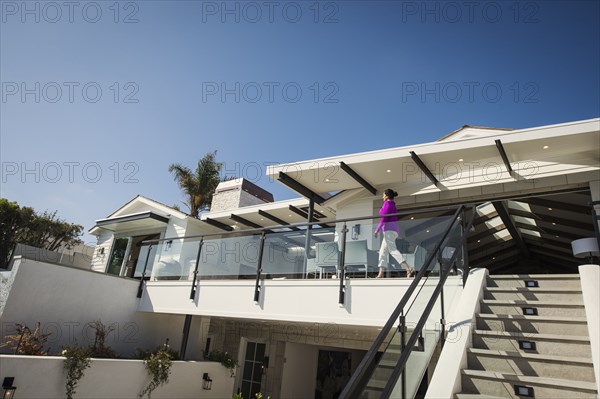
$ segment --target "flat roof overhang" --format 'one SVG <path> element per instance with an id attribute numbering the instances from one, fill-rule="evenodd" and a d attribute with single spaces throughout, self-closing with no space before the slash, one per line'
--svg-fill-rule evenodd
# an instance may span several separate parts
<path id="1" fill-rule="evenodd" d="M 160 228 L 165 226 L 169 222 L 169 218 L 150 211 L 139 213 L 104 219 L 97 220 L 95 226 L 89 231 L 91 232 L 96 229 L 102 229 L 116 232 L 120 231 L 137 230 L 156 228 Z"/>
<path id="2" fill-rule="evenodd" d="M 460 140 L 436 142 L 278 165 L 270 166 L 266 175 L 276 180 L 281 171 L 314 193 L 329 193 L 365 187 L 342 169 L 341 163 L 351 167 L 353 171 L 372 186 L 379 188 L 401 184 L 405 194 L 436 192 L 499 183 L 505 183 L 566 174 L 600 170 L 600 118 L 589 120 L 496 133 L 488 136 Z M 415 162 L 411 152 L 415 153 L 440 184 L 434 184 Z M 504 155 L 499 150 L 495 140 L 501 140 Z M 506 156 L 513 172 L 507 170 Z"/>

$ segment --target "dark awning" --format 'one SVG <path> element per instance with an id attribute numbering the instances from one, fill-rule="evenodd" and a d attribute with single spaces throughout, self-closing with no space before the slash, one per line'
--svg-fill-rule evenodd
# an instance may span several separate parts
<path id="1" fill-rule="evenodd" d="M 162 227 L 169 221 L 169 218 L 150 211 L 123 216 L 97 220 L 95 227 L 113 231 L 137 230 L 144 229 Z"/>

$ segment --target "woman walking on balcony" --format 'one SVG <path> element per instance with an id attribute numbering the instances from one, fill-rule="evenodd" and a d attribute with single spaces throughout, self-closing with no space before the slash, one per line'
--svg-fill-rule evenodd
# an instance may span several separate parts
<path id="1" fill-rule="evenodd" d="M 398 221 L 399 219 L 397 215 L 389 216 L 384 216 L 387 215 L 398 213 L 394 200 L 394 198 L 399 194 L 391 189 L 386 189 L 383 194 L 383 205 L 379 212 L 382 217 L 375 231 L 375 237 L 376 239 L 380 230 L 383 234 L 379 255 L 379 264 L 378 262 L 379 272 L 377 278 L 384 278 L 384 271 L 388 264 L 388 260 L 390 253 L 397 261 L 401 267 L 405 269 L 408 277 L 414 277 L 414 269 L 408 265 L 404 256 L 397 249 L 395 241 L 398 236 L 400 231 Z"/>

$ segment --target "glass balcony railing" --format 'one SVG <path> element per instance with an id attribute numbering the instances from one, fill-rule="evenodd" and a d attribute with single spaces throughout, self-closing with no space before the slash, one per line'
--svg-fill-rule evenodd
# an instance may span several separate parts
<path id="1" fill-rule="evenodd" d="M 366 278 L 376 277 L 382 264 L 385 277 L 403 277 L 407 275 L 407 268 L 413 268 L 418 272 L 423 266 L 450 223 L 455 209 L 444 208 L 411 213 L 403 212 L 398 213 L 399 236 L 392 239 L 389 254 L 379 256 L 383 235 L 380 231 L 376 238 L 375 233 L 380 217 L 368 217 L 252 229 L 210 235 L 168 238 L 143 242 L 134 276 L 142 280 L 159 281 L 173 280 L 192 281 L 194 288 L 198 280 L 261 279 L 327 279 Z M 428 267 L 428 275 L 440 274 L 440 259 L 435 259 Z M 341 293 L 340 304 L 344 299 Z M 449 252 L 441 255 L 448 257 Z M 340 292 L 344 289 L 340 284 Z"/>

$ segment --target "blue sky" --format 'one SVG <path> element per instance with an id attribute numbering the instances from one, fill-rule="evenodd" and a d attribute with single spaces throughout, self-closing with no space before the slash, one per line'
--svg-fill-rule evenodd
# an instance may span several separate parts
<path id="1" fill-rule="evenodd" d="M 0 0 L 0 120 L 1 196 L 39 210 L 58 210 L 59 216 L 88 228 L 139 193 L 170 205 L 184 198 L 167 169 L 169 164 L 177 161 L 192 167 L 205 153 L 216 150 L 228 174 L 246 177 L 274 193 L 276 199 L 289 199 L 297 195 L 263 176 L 268 165 L 433 141 L 465 124 L 521 128 L 599 117 L 600 111 L 600 3 L 596 1 L 492 1 L 456 2 L 418 1 L 229 1 L 87 1 L 61 2 Z"/>

